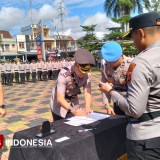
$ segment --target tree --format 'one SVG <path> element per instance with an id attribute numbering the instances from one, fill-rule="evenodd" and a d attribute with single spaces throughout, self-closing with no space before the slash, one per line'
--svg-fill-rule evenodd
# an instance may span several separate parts
<path id="1" fill-rule="evenodd" d="M 86 35 L 84 37 L 77 41 L 78 44 L 82 47 L 87 49 L 92 52 L 92 51 L 96 50 L 99 45 L 99 42 L 96 37 L 94 33 L 96 25 L 92 25 L 90 26 L 81 26 L 83 31 L 87 32 L 86 33 Z"/>
<path id="2" fill-rule="evenodd" d="M 98 53 L 97 51 L 101 46 L 101 45 L 97 39 L 94 33 L 95 31 L 95 29 L 96 25 L 91 25 L 89 26 L 81 26 L 83 31 L 87 32 L 86 33 L 85 36 L 77 41 L 78 44 L 82 47 L 88 50 L 93 53 L 94 57 L 96 58 L 98 57 Z"/>
<path id="3" fill-rule="evenodd" d="M 151 11 L 155 11 L 159 13 L 160 13 L 160 0 L 150 0 L 151 2 L 151 4 L 149 8 L 148 9 L 149 13 Z"/>
<path id="4" fill-rule="evenodd" d="M 147 10 L 148 9 L 150 8 L 150 1 L 148 0 L 105 0 L 104 8 L 108 17 L 114 17 L 118 18 L 122 16 L 123 15 L 131 15 L 131 12 L 135 13 L 135 11 L 138 11 L 138 13 L 142 13 L 143 11 L 143 4 Z"/>

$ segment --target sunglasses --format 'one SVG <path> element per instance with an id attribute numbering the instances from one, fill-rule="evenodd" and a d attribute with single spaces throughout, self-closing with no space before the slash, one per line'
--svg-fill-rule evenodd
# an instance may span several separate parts
<path id="1" fill-rule="evenodd" d="M 78 69 L 80 72 L 85 74 L 91 72 L 91 66 L 89 65 L 82 65 L 82 66 L 78 64 L 76 64 L 78 67 Z"/>

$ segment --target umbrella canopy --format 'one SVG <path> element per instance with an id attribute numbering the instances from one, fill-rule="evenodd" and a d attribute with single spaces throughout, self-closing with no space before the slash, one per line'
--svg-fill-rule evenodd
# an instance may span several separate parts
<path id="1" fill-rule="evenodd" d="M 48 60 L 52 60 L 54 59 L 50 56 L 49 55 Z"/>
<path id="2" fill-rule="evenodd" d="M 19 59 L 21 58 L 15 58 L 12 60 L 17 61 L 21 60 Z"/>

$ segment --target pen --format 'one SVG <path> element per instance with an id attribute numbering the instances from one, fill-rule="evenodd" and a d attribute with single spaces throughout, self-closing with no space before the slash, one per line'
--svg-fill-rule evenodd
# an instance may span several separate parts
<path id="1" fill-rule="evenodd" d="M 89 128 L 91 129 L 86 129 L 78 130 L 78 132 L 85 132 L 97 129 L 98 128 Z"/>

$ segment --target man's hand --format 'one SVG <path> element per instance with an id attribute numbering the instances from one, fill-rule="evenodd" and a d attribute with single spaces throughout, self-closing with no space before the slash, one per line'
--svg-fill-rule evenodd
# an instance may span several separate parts
<path id="1" fill-rule="evenodd" d="M 76 108 L 72 109 L 71 113 L 75 116 L 85 116 L 86 114 L 85 110 L 80 108 Z"/>
<path id="2" fill-rule="evenodd" d="M 109 114 L 115 115 L 114 109 L 112 107 L 108 106 L 106 109 L 106 113 Z"/>
<path id="3" fill-rule="evenodd" d="M 0 109 L 0 116 L 3 117 L 6 115 L 6 110 L 1 108 Z"/>
<path id="4" fill-rule="evenodd" d="M 99 84 L 99 88 L 98 88 L 100 91 L 107 92 L 112 89 L 112 87 L 109 83 L 105 83 L 101 82 Z"/>
<path id="5" fill-rule="evenodd" d="M 86 113 L 87 114 L 92 113 L 94 111 L 90 109 L 92 108 L 86 108 L 88 107 L 84 108 L 84 110 Z"/>

